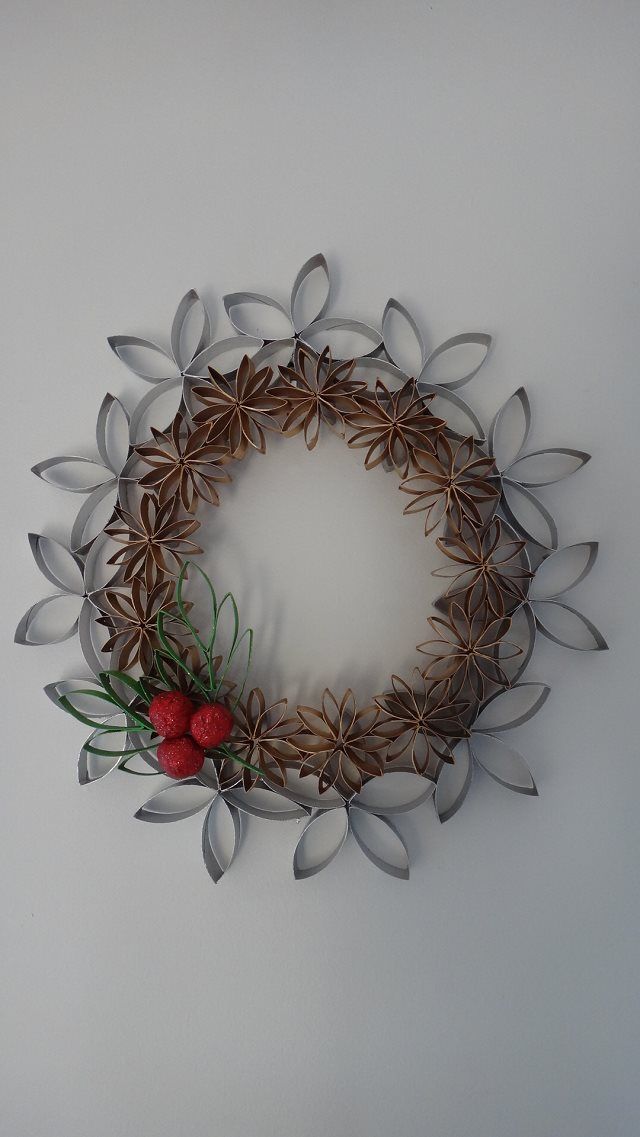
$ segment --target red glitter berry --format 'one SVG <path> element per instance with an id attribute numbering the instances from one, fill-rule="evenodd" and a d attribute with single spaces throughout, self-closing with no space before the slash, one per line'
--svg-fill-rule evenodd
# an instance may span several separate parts
<path id="1" fill-rule="evenodd" d="M 159 744 L 157 748 L 157 759 L 164 773 L 173 778 L 180 779 L 193 776 L 199 772 L 202 767 L 205 756 L 204 751 L 188 734 L 182 737 L 168 739 Z"/>
<path id="2" fill-rule="evenodd" d="M 157 734 L 166 738 L 177 738 L 189 732 L 189 724 L 194 708 L 190 699 L 179 691 L 167 691 L 159 694 L 154 697 L 149 706 L 149 718 Z"/>
<path id="3" fill-rule="evenodd" d="M 194 739 L 202 746 L 207 749 L 218 746 L 229 738 L 233 727 L 233 717 L 227 708 L 220 702 L 199 707 L 193 714 L 190 721 L 189 731 Z"/>

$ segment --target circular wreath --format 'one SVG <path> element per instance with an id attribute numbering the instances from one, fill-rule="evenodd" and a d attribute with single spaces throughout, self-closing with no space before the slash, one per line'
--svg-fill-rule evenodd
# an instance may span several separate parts
<path id="1" fill-rule="evenodd" d="M 65 546 L 44 535 L 29 535 L 36 563 L 59 592 L 32 605 L 19 624 L 15 639 L 24 644 L 59 642 L 77 631 L 91 678 L 53 683 L 45 689 L 53 700 L 93 730 L 80 752 L 79 779 L 85 785 L 116 769 L 140 776 L 171 776 L 135 813 L 140 820 L 168 822 L 205 810 L 202 854 L 213 880 L 219 880 L 236 854 L 243 816 L 306 820 L 292 857 L 297 879 L 317 873 L 334 858 L 350 832 L 373 864 L 400 879 L 409 877 L 408 852 L 392 818 L 432 797 L 442 822 L 456 813 L 468 793 L 474 764 L 512 791 L 534 795 L 537 787 L 523 757 L 501 737 L 536 713 L 550 692 L 547 685 L 523 679 L 539 631 L 554 642 L 578 649 L 603 649 L 606 642 L 590 621 L 559 598 L 588 574 L 598 553 L 595 541 L 559 548 L 556 523 L 533 490 L 559 480 L 584 465 L 589 455 L 564 447 L 525 452 L 532 416 L 522 387 L 498 410 L 486 439 L 478 417 L 456 392 L 478 373 L 492 342 L 486 333 L 459 334 L 427 353 L 415 318 L 393 298 L 384 309 L 381 332 L 359 321 L 327 315 L 330 273 L 322 254 L 308 260 L 295 279 L 288 308 L 261 293 L 234 293 L 223 298 L 235 335 L 212 341 L 208 312 L 195 290 L 186 294 L 174 315 L 169 350 L 136 336 L 113 336 L 109 345 L 136 375 L 153 385 L 130 415 L 119 400 L 107 394 L 98 413 L 96 439 L 99 459 L 63 455 L 33 467 L 40 479 L 86 496 Z M 217 506 L 240 461 L 253 452 L 265 453 L 270 431 L 289 437 L 301 433 L 312 450 L 327 427 L 363 452 L 366 469 L 381 465 L 398 477 L 406 513 L 424 512 L 426 537 L 433 533 L 444 562 L 433 574 L 447 581 L 413 672 L 389 676 L 388 686 L 359 707 L 353 692 L 325 689 L 314 705 L 290 707 L 286 698 L 247 683 L 254 631 L 243 630 L 234 596 L 221 596 L 196 561 L 202 550 L 194 539 L 206 506 Z M 205 616 L 198 627 L 192 596 L 206 595 Z M 64 627 L 50 625 L 72 605 L 73 616 Z"/>

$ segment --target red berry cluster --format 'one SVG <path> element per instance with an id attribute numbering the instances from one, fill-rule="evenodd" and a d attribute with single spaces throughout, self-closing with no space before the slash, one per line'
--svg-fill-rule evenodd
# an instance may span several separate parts
<path id="1" fill-rule="evenodd" d="M 195 775 L 202 768 L 206 750 L 218 746 L 229 738 L 233 727 L 233 718 L 229 710 L 221 703 L 204 704 L 196 708 L 191 700 L 179 691 L 166 691 L 155 696 L 148 707 L 149 719 L 154 729 L 163 739 L 157 749 L 158 762 L 165 773 L 171 777 L 178 779 Z"/>

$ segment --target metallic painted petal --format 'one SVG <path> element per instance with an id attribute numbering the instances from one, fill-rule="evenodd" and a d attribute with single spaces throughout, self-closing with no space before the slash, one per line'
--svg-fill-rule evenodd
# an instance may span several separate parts
<path id="1" fill-rule="evenodd" d="M 324 255 L 320 253 L 308 259 L 297 274 L 292 289 L 290 303 L 291 318 L 296 333 L 300 333 L 305 328 L 325 315 L 329 303 L 330 287 L 329 269 Z M 321 281 L 320 296 L 315 295 L 316 284 Z"/>
<path id="2" fill-rule="evenodd" d="M 163 348 L 157 344 L 139 337 L 119 335 L 108 337 L 109 346 L 123 363 L 137 376 L 150 383 L 158 383 L 174 378 L 179 378 L 180 370 L 176 363 Z"/>
<path id="3" fill-rule="evenodd" d="M 239 333 L 269 341 L 288 337 L 293 329 L 290 314 L 285 307 L 276 300 L 263 294 L 248 292 L 238 292 L 223 296 L 225 310 L 232 325 Z"/>
<path id="4" fill-rule="evenodd" d="M 219 881 L 232 864 L 240 844 L 242 827 L 241 816 L 238 811 L 227 803 L 221 794 L 217 794 L 211 804 L 204 821 L 202 835 L 202 852 L 206 868 L 215 883 Z"/>
<path id="5" fill-rule="evenodd" d="M 80 560 L 63 545 L 59 542 L 47 536 L 29 533 L 28 538 L 33 555 L 38 567 L 48 581 L 61 591 L 82 597 L 84 593 L 83 569 Z"/>
<path id="6" fill-rule="evenodd" d="M 436 347 L 427 360 L 420 375 L 420 381 L 446 387 L 450 390 L 455 390 L 470 382 L 483 365 L 492 342 L 492 338 L 489 334 L 480 332 L 470 332 L 454 336 Z M 468 359 L 462 367 L 456 357 L 462 354 L 458 349 L 462 348 L 466 355 L 470 344 L 477 349 L 473 363 L 469 365 Z M 443 376 L 443 365 L 447 370 Z M 439 361 L 438 367 L 435 361 Z"/>
<path id="7" fill-rule="evenodd" d="M 520 753 L 506 744 L 501 739 L 490 734 L 478 734 L 472 737 L 470 748 L 476 763 L 498 783 L 516 792 L 537 797 L 538 792 L 534 781 L 526 762 Z"/>
<path id="8" fill-rule="evenodd" d="M 409 880 L 409 860 L 407 848 L 401 835 L 392 823 L 385 817 L 359 810 L 355 804 L 349 813 L 349 826 L 358 845 L 371 862 L 382 871 L 398 879 Z"/>
<path id="9" fill-rule="evenodd" d="M 598 541 L 578 543 L 560 548 L 545 558 L 537 568 L 529 590 L 529 600 L 546 600 L 561 596 L 581 582 L 590 572 L 596 560 L 598 552 Z"/>
<path id="10" fill-rule="evenodd" d="M 390 298 L 385 307 L 382 319 L 382 328 L 385 350 L 391 361 L 407 375 L 415 378 L 421 374 L 426 358 L 424 341 L 416 321 L 406 308 L 395 299 Z"/>
<path id="11" fill-rule="evenodd" d="M 555 600 L 537 600 L 532 605 L 538 628 L 543 635 L 559 645 L 576 650 L 607 650 L 608 644 L 596 626 L 584 615 L 568 605 Z"/>
<path id="12" fill-rule="evenodd" d="M 135 815 L 136 819 L 156 823 L 165 823 L 177 821 L 192 816 L 205 808 L 212 802 L 216 791 L 202 784 L 195 778 L 189 778 L 169 785 L 153 795 L 139 808 Z"/>
<path id="13" fill-rule="evenodd" d="M 346 809 L 315 810 L 302 832 L 297 843 L 293 859 L 294 875 L 296 880 L 305 879 L 318 873 L 328 866 L 341 850 L 346 840 L 349 828 L 349 819 Z M 326 845 L 319 851 L 312 847 L 317 839 Z M 305 864 L 306 856 L 310 856 L 310 864 Z"/>
<path id="14" fill-rule="evenodd" d="M 465 800 L 471 784 L 473 770 L 470 749 L 466 740 L 457 745 L 454 750 L 454 764 L 445 763 L 439 773 L 434 798 L 436 810 L 440 821 L 444 823 L 456 814 Z"/>
<path id="15" fill-rule="evenodd" d="M 550 686 L 536 682 L 518 683 L 504 691 L 499 692 L 486 702 L 471 727 L 473 731 L 496 733 L 514 728 L 530 720 L 546 701 L 550 692 Z"/>
<path id="16" fill-rule="evenodd" d="M 581 469 L 590 459 L 590 455 L 585 452 L 568 448 L 547 448 L 521 456 L 509 467 L 508 472 L 510 478 L 522 485 L 529 487 L 542 486 L 556 483 Z"/>
<path id="17" fill-rule="evenodd" d="M 170 337 L 172 354 L 180 372 L 184 373 L 197 355 L 202 352 L 210 342 L 211 334 L 210 320 L 205 306 L 195 289 L 190 289 L 179 303 L 173 322 Z"/>
<path id="18" fill-rule="evenodd" d="M 525 444 L 531 427 L 531 412 L 529 400 L 524 388 L 520 387 L 503 405 L 496 414 L 489 431 L 488 440 L 489 451 L 495 459 L 497 468 L 503 472 L 514 463 Z"/>
<path id="19" fill-rule="evenodd" d="M 113 474 L 111 470 L 92 460 L 85 457 L 72 455 L 55 457 L 36 464 L 32 468 L 32 472 L 42 480 L 60 489 L 76 493 L 89 493 L 113 479 Z"/>

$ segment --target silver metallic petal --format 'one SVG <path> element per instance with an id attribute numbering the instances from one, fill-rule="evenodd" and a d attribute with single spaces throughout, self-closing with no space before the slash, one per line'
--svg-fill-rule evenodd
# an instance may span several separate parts
<path id="1" fill-rule="evenodd" d="M 563 595 L 582 581 L 590 572 L 596 560 L 598 552 L 598 542 L 590 541 L 562 547 L 545 558 L 538 567 L 529 590 L 529 599 L 533 601 L 551 599 Z"/>
<path id="2" fill-rule="evenodd" d="M 409 860 L 407 848 L 400 834 L 393 824 L 386 817 L 361 811 L 353 804 L 349 814 L 349 826 L 357 843 L 362 851 L 373 864 L 382 871 L 398 879 L 409 880 Z"/>
<path id="3" fill-rule="evenodd" d="M 279 366 L 290 366 L 294 353 L 296 340 L 292 338 L 272 341 L 259 348 L 253 356 L 253 362 L 256 370 L 269 365 L 277 375 Z"/>
<path id="4" fill-rule="evenodd" d="M 330 291 L 330 280 L 327 262 L 323 254 L 319 253 L 308 259 L 298 273 L 293 283 L 290 301 L 291 318 L 296 335 L 309 325 L 324 316 L 328 307 Z M 320 282 L 319 294 L 316 293 L 316 286 Z"/>
<path id="5" fill-rule="evenodd" d="M 187 368 L 186 375 L 193 378 L 201 378 L 207 375 L 207 370 L 209 366 L 223 375 L 228 376 L 235 374 L 244 356 L 255 358 L 255 354 L 263 345 L 263 339 L 244 335 L 238 335 L 224 338 L 211 344 L 198 354 Z M 185 387 L 185 394 L 190 388 Z M 193 410 L 189 404 L 189 411 Z"/>
<path id="6" fill-rule="evenodd" d="M 96 428 L 96 442 L 100 456 L 105 465 L 117 476 L 126 462 L 129 452 L 129 416 L 121 401 L 108 393 L 103 400 L 98 413 Z"/>
<path id="7" fill-rule="evenodd" d="M 503 476 L 502 483 L 502 497 L 501 506 L 507 520 L 517 529 L 520 534 L 541 547 L 549 549 L 558 548 L 558 530 L 552 515 L 531 491 Z"/>
<path id="8" fill-rule="evenodd" d="M 188 778 L 165 787 L 146 801 L 135 814 L 136 819 L 156 823 L 169 823 L 189 817 L 199 812 L 212 802 L 215 792 L 208 787 L 204 786 L 195 778 Z"/>
<path id="9" fill-rule="evenodd" d="M 248 790 L 239 785 L 225 793 L 226 801 L 241 811 L 261 818 L 277 820 L 290 820 L 307 818 L 309 813 L 308 809 L 294 803 L 289 798 L 260 786 L 255 786 Z"/>
<path id="10" fill-rule="evenodd" d="M 524 602 L 513 612 L 511 627 L 509 631 L 509 640 L 518 644 L 522 649 L 522 654 L 514 659 L 515 668 L 511 670 L 509 664 L 509 657 L 502 659 L 500 644 L 498 648 L 498 656 L 510 679 L 513 684 L 519 682 L 526 670 L 532 657 L 535 646 L 537 633 L 537 627 L 534 614 L 529 603 Z"/>
<path id="11" fill-rule="evenodd" d="M 470 332 L 457 335 L 445 341 L 434 349 L 424 365 L 420 377 L 420 381 L 446 387 L 450 390 L 458 389 L 472 380 L 484 363 L 493 339 L 488 333 Z M 478 349 L 471 367 L 467 361 L 463 367 L 452 368 L 452 364 L 460 353 L 458 349 L 467 349 L 471 345 Z M 443 364 L 450 366 L 447 375 L 443 376 L 440 369 Z M 448 377 L 450 369 L 454 371 L 454 377 Z M 436 369 L 436 361 L 441 365 Z"/>
<path id="12" fill-rule="evenodd" d="M 537 797 L 538 792 L 527 764 L 521 754 L 494 735 L 480 733 L 473 736 L 469 745 L 474 759 L 492 778 L 500 784 L 516 792 Z"/>
<path id="13" fill-rule="evenodd" d="M 537 682 L 527 682 L 517 684 L 491 697 L 484 705 L 473 724 L 473 731 L 496 733 L 512 729 L 530 720 L 546 701 L 550 692 L 550 686 Z"/>
<path id="14" fill-rule="evenodd" d="M 314 875 L 326 868 L 342 849 L 349 831 L 349 818 L 345 808 L 319 810 L 314 812 L 301 833 L 294 852 L 293 865 L 295 879 L 300 880 Z M 322 849 L 314 848 L 317 839 Z"/>
<path id="15" fill-rule="evenodd" d="M 310 325 L 299 338 L 316 352 L 322 350 L 325 346 L 329 346 L 334 360 L 356 359 L 371 355 L 380 348 L 382 341 L 380 333 L 374 328 L 360 321 L 338 317 L 325 317 Z"/>
<path id="16" fill-rule="evenodd" d="M 494 457 L 498 470 L 503 472 L 514 463 L 526 442 L 531 426 L 531 412 L 529 400 L 524 387 L 520 387 L 503 405 L 496 414 L 489 430 L 488 441 L 490 453 Z"/>
<path id="17" fill-rule="evenodd" d="M 80 751 L 78 763 L 78 779 L 80 784 L 85 785 L 100 779 L 116 769 L 121 760 L 121 751 L 128 747 L 123 741 L 123 734 L 110 734 L 103 729 L 107 725 L 126 725 L 127 718 L 124 714 L 110 716 L 104 720 L 104 726 L 93 731 Z M 112 754 L 95 754 L 86 748 L 92 746 L 105 751 L 112 749 Z"/>
<path id="18" fill-rule="evenodd" d="M 472 436 L 481 444 L 485 439 L 485 431 L 474 411 L 462 398 L 447 388 L 433 384 L 426 383 L 421 380 L 418 384 L 418 389 L 421 393 L 435 395 L 429 405 L 430 412 L 436 416 L 444 419 L 449 433 L 460 439 Z"/>
<path id="19" fill-rule="evenodd" d="M 197 355 L 202 352 L 210 342 L 211 334 L 210 320 L 205 306 L 195 289 L 190 289 L 179 303 L 172 325 L 170 338 L 172 354 L 180 372 L 184 373 Z"/>
<path id="20" fill-rule="evenodd" d="M 103 721 L 113 717 L 113 708 L 103 699 L 89 695 L 74 694 L 75 692 L 95 689 L 96 695 L 104 691 L 95 676 L 82 676 L 84 677 L 65 679 L 44 686 L 44 693 L 58 707 L 60 697 L 67 696 L 72 701 L 73 705 L 80 713 L 97 720 Z"/>
<path id="21" fill-rule="evenodd" d="M 212 802 L 204 821 L 202 835 L 202 851 L 206 869 L 216 884 L 231 865 L 239 847 L 241 836 L 241 816 L 238 811 L 227 803 L 221 794 L 217 794 Z"/>
<path id="22" fill-rule="evenodd" d="M 84 593 L 83 569 L 80 560 L 63 545 L 59 542 L 47 536 L 29 533 L 28 539 L 36 564 L 47 580 L 62 591 L 82 597 Z"/>
<path id="23" fill-rule="evenodd" d="M 520 456 L 511 466 L 508 471 L 509 477 L 525 486 L 532 487 L 554 484 L 582 468 L 591 459 L 588 453 L 568 448 L 547 448 Z"/>
<path id="24" fill-rule="evenodd" d="M 575 650 L 607 650 L 608 644 L 596 626 L 585 616 L 575 609 L 556 600 L 537 600 L 532 603 L 538 629 L 543 635 L 557 644 Z"/>
<path id="25" fill-rule="evenodd" d="M 171 424 L 182 403 L 183 381 L 182 377 L 178 376 L 158 384 L 139 401 L 132 414 L 130 424 L 130 441 L 132 446 L 136 446 L 146 441 L 150 435 L 150 426 L 146 418 L 153 407 L 158 410 L 158 418 L 153 425 L 160 430 L 166 430 Z"/>
<path id="26" fill-rule="evenodd" d="M 30 607 L 19 622 L 14 635 L 14 642 L 27 646 L 41 646 L 63 642 L 72 637 L 77 631 L 80 611 L 84 603 L 83 598 L 66 592 L 43 598 Z M 75 615 L 67 613 L 67 617 L 62 629 L 39 630 L 39 622 L 44 613 L 50 617 L 52 605 L 58 608 L 75 606 Z"/>
<path id="27" fill-rule="evenodd" d="M 248 292 L 238 292 L 225 295 L 223 301 L 226 313 L 232 325 L 239 333 L 269 341 L 287 337 L 294 330 L 290 315 L 286 308 L 276 300 L 263 294 Z M 264 309 L 268 310 L 272 322 L 270 325 L 267 314 Z"/>
<path id="28" fill-rule="evenodd" d="M 179 378 L 180 370 L 176 363 L 161 346 L 155 343 L 136 336 L 117 335 L 108 338 L 109 346 L 123 363 L 136 375 L 146 381 L 154 384 L 173 378 Z"/>
<path id="29" fill-rule="evenodd" d="M 31 471 L 42 480 L 60 489 L 76 493 L 89 493 L 113 479 L 113 474 L 111 470 L 86 457 L 73 455 L 66 455 L 48 459 L 33 466 Z"/>
<path id="30" fill-rule="evenodd" d="M 407 375 L 416 378 L 421 374 L 426 358 L 424 341 L 416 321 L 406 308 L 394 298 L 390 298 L 385 307 L 382 319 L 382 332 L 385 350 L 392 362 Z"/>
<path id="31" fill-rule="evenodd" d="M 471 784 L 473 771 L 471 754 L 467 739 L 455 746 L 454 753 L 454 764 L 444 763 L 439 774 L 434 797 L 435 805 L 439 820 L 443 823 L 455 815 L 463 803 L 467 795 Z"/>
<path id="32" fill-rule="evenodd" d="M 373 778 L 365 784 L 353 803 L 357 808 L 370 813 L 389 815 L 401 814 L 413 810 L 432 797 L 435 789 L 435 783 L 410 770 L 387 770 L 382 778 Z"/>
<path id="33" fill-rule="evenodd" d="M 70 541 L 71 551 L 76 554 L 83 554 L 87 552 L 90 545 L 111 521 L 117 501 L 118 493 L 118 482 L 116 477 L 96 488 L 83 503 L 76 517 L 71 530 Z"/>

